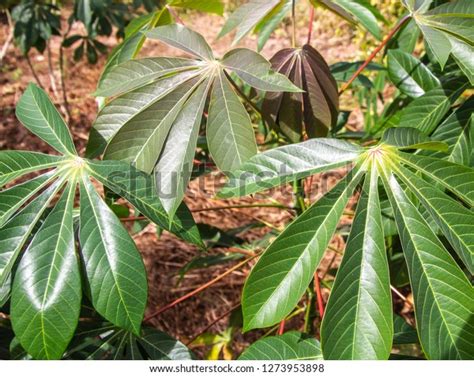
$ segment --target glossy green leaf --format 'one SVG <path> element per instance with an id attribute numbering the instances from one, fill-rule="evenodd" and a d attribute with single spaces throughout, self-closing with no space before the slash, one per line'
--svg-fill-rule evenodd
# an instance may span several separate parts
<path id="1" fill-rule="evenodd" d="M 421 6 L 416 10 L 414 19 L 422 32 L 426 42 L 442 69 L 443 69 L 451 53 L 472 83 L 474 79 L 472 57 L 470 52 L 474 43 L 474 28 L 472 25 L 472 15 L 474 11 L 474 3 L 470 0 L 457 0 L 442 4 L 428 11 L 428 7 L 431 2 L 427 2 Z M 414 9 L 411 4 L 407 3 L 408 8 Z"/>
<path id="2" fill-rule="evenodd" d="M 213 88 L 209 108 L 209 112 L 206 132 L 209 151 L 218 168 L 226 172 L 235 170 L 257 153 L 257 147 L 255 137 L 250 118 L 239 98 L 226 78 L 224 73 L 220 72 L 216 78 Z"/>
<path id="3" fill-rule="evenodd" d="M 36 85 L 30 84 L 18 102 L 16 108 L 16 115 L 23 125 L 33 133 L 42 139 L 58 151 L 65 154 L 76 154 L 76 150 L 67 126 L 59 113 L 49 99 L 46 93 Z"/>
<path id="4" fill-rule="evenodd" d="M 117 161 L 88 161 L 88 166 L 93 177 L 117 194 L 125 198 L 141 213 L 147 217 L 153 222 L 175 234 L 184 240 L 203 248 L 204 246 L 197 227 L 190 212 L 184 204 L 179 207 L 172 220 L 170 220 L 157 195 L 154 179 L 149 175 L 137 170 L 125 162 Z"/>
<path id="5" fill-rule="evenodd" d="M 372 167 L 371 175 L 366 177 L 361 196 L 359 200 L 342 262 L 338 270 L 326 309 L 321 329 L 321 339 L 324 357 L 326 359 L 344 360 L 365 359 L 388 359 L 392 346 L 393 329 L 390 281 L 378 191 L 378 177 L 376 169 Z"/>
<path id="6" fill-rule="evenodd" d="M 45 190 L 42 194 L 37 197 L 32 201 L 0 229 L 0 285 L 3 285 L 9 276 L 14 265 L 21 251 L 32 233 L 35 226 L 43 214 L 45 210 L 61 186 L 61 181 L 58 181 Z"/>
<path id="7" fill-rule="evenodd" d="M 249 49 L 243 48 L 237 48 L 227 53 L 222 59 L 221 64 L 234 72 L 245 82 L 257 89 L 265 91 L 277 91 L 300 92 L 303 91 L 294 85 L 288 78 L 281 74 L 272 71 L 270 62 L 259 54 Z"/>
<path id="8" fill-rule="evenodd" d="M 154 103 L 147 108 L 147 111 L 140 113 L 135 116 L 118 130 L 109 143 L 105 152 L 105 159 L 112 159 L 123 160 L 133 164 L 139 169 L 147 173 L 151 173 L 157 162 L 167 136 L 173 123 L 182 109 L 185 102 L 201 82 L 197 78 L 184 83 L 158 102 Z"/>
<path id="9" fill-rule="evenodd" d="M 76 183 L 74 182 L 67 187 L 60 200 L 48 216 L 26 250 L 16 272 L 12 289 L 11 315 L 13 328 L 23 347 L 36 359 L 60 359 L 74 333 L 78 321 L 81 301 L 81 283 L 78 262 L 75 251 L 75 244 L 73 224 L 73 208 Z"/>
<path id="10" fill-rule="evenodd" d="M 375 37 L 380 40 L 382 39 L 380 28 L 377 22 L 376 11 L 371 7 L 370 2 L 368 2 L 357 0 L 330 0 L 334 3 L 338 5 L 349 13 L 367 30 Z"/>
<path id="11" fill-rule="evenodd" d="M 443 88 L 437 88 L 429 91 L 417 98 L 412 102 L 402 111 L 399 126 L 402 127 L 414 127 L 426 134 L 430 134 L 436 127 L 448 112 L 451 106 L 462 93 L 467 86 L 467 82 L 457 81 L 453 81 L 449 83 L 449 87 Z"/>
<path id="12" fill-rule="evenodd" d="M 407 163 L 416 170 L 419 171 L 428 177 L 439 183 L 447 189 L 451 191 L 470 206 L 474 206 L 474 170 L 471 168 L 436 158 L 422 156 L 404 153 L 400 153 L 403 162 Z"/>
<path id="13" fill-rule="evenodd" d="M 346 165 L 353 161 L 362 153 L 363 149 L 346 141 L 320 138 L 310 140 L 297 144 L 284 146 L 269 150 L 254 156 L 239 169 L 232 174 L 228 183 L 218 194 L 222 197 L 234 197 L 247 195 L 277 186 L 309 176 L 316 173 L 326 171 Z"/>
<path id="14" fill-rule="evenodd" d="M 388 177 L 383 175 L 384 184 L 392 206 L 395 212 L 396 219 L 409 272 L 415 304 L 415 313 L 420 340 L 424 353 L 431 359 L 472 359 L 474 355 L 472 344 L 474 340 L 474 328 L 472 322 L 472 313 L 474 309 L 474 290 L 465 275 L 457 265 L 398 183 L 391 173 Z M 449 283 L 444 282 L 449 276 Z"/>
<path id="15" fill-rule="evenodd" d="M 447 152 L 448 156 L 439 153 L 431 156 L 435 156 L 441 158 L 445 157 L 448 161 L 468 166 L 470 166 L 470 158 L 473 147 L 473 132 L 472 121 L 474 109 L 474 97 L 471 97 L 444 120 L 432 134 L 431 139 L 447 143 L 449 148 Z"/>
<path id="16" fill-rule="evenodd" d="M 192 9 L 204 12 L 217 14 L 222 16 L 224 10 L 224 6 L 221 0 L 168 0 L 168 5 L 175 7 L 181 7 L 187 9 Z"/>
<path id="17" fill-rule="evenodd" d="M 242 5 L 233 12 L 224 25 L 218 36 L 218 38 L 222 37 L 235 29 L 237 29 L 233 44 L 235 44 L 251 31 L 257 24 L 279 4 L 280 0 L 251 0 Z"/>
<path id="18" fill-rule="evenodd" d="M 315 7 L 317 6 L 321 6 L 329 10 L 334 13 L 340 17 L 353 24 L 357 24 L 357 20 L 346 10 L 338 4 L 335 2 L 331 0 L 310 0 L 310 1 Z"/>
<path id="19" fill-rule="evenodd" d="M 292 6 L 293 0 L 282 0 L 257 24 L 254 30 L 258 35 L 258 40 L 257 45 L 258 51 L 261 51 L 275 29 L 279 27 L 284 19 L 289 13 Z"/>
<path id="20" fill-rule="evenodd" d="M 155 169 L 155 174 L 156 184 L 161 202 L 170 217 L 173 217 L 181 202 L 184 196 L 187 185 L 191 177 L 193 166 L 193 162 L 203 112 L 211 82 L 206 82 L 199 86 L 186 103 L 176 119 L 175 124 L 171 129 L 159 161 Z"/>
<path id="21" fill-rule="evenodd" d="M 394 329 L 394 333 L 393 342 L 395 345 L 406 344 L 418 343 L 418 334 L 415 328 L 414 328 L 405 321 L 405 319 L 400 316 L 395 314 L 394 317 L 394 324 L 393 322 Z"/>
<path id="22" fill-rule="evenodd" d="M 147 58 L 127 61 L 111 69 L 104 80 L 102 80 L 95 94 L 97 96 L 103 96 L 107 97 L 122 94 L 128 92 L 152 82 L 167 75 L 181 72 L 187 70 L 195 69 L 199 67 L 197 60 L 179 58 L 157 57 L 155 58 Z"/>
<path id="23" fill-rule="evenodd" d="M 474 213 L 431 184 L 420 178 L 415 174 L 400 166 L 394 171 L 416 196 L 425 207 L 464 263 L 467 267 L 471 274 L 474 274 Z"/>
<path id="24" fill-rule="evenodd" d="M 448 146 L 445 142 L 437 141 L 433 141 L 426 135 L 415 128 L 401 127 L 395 128 L 388 128 L 383 134 L 381 142 L 394 146 L 398 149 L 402 150 L 407 149 L 419 149 L 432 150 L 446 152 L 448 151 Z"/>
<path id="25" fill-rule="evenodd" d="M 80 228 L 79 235 L 85 272 L 89 287 L 91 299 L 95 309 L 107 320 L 118 326 L 134 333 L 139 334 L 147 299 L 147 284 L 146 273 L 143 262 L 134 242 L 126 230 L 115 215 L 101 199 L 94 189 L 88 178 L 84 177 L 80 185 L 81 196 L 80 205 Z"/>
<path id="26" fill-rule="evenodd" d="M 400 91 L 411 97 L 419 97 L 427 92 L 440 86 L 440 83 L 438 79 L 420 60 L 409 54 L 400 50 L 390 50 L 388 53 L 388 71 L 390 80 L 395 84 Z"/>
<path id="27" fill-rule="evenodd" d="M 168 335 L 153 328 L 144 328 L 141 336 L 137 340 L 146 352 L 149 358 L 155 360 L 190 360 L 194 358 L 192 353 L 185 345 Z"/>
<path id="28" fill-rule="evenodd" d="M 4 190 L 0 192 L 0 228 L 14 215 L 19 208 L 28 201 L 48 183 L 51 179 L 53 175 L 52 173 L 47 173 L 25 182 Z"/>
<path id="29" fill-rule="evenodd" d="M 180 24 L 173 24 L 158 27 L 145 33 L 148 38 L 152 39 L 156 39 L 188 53 L 194 56 L 199 57 L 205 60 L 214 60 L 212 49 L 201 35 L 188 28 L 187 28 Z"/>
<path id="30" fill-rule="evenodd" d="M 256 328 L 267 327 L 277 323 L 286 317 L 297 304 L 309 284 L 320 261 L 330 241 L 345 207 L 362 175 L 362 171 L 352 172 L 334 188 L 309 208 L 288 226 L 267 249 L 250 273 L 243 290 L 242 305 L 244 320 L 244 331 Z"/>
<path id="31" fill-rule="evenodd" d="M 133 122 L 135 118 L 139 116 L 145 118 L 153 115 L 144 115 L 153 111 L 152 105 L 165 97 L 182 84 L 197 76 L 201 72 L 187 71 L 170 77 L 159 80 L 159 84 L 150 84 L 123 95 L 113 100 L 100 111 L 94 123 L 89 136 L 89 141 L 86 150 L 86 156 L 90 158 L 96 157 L 103 153 L 108 143 L 119 130 L 123 126 L 129 122 Z"/>
<path id="32" fill-rule="evenodd" d="M 239 360 L 321 360 L 323 359 L 319 342 L 315 339 L 302 333 L 291 331 L 279 336 L 272 336 L 263 338 L 255 342 L 244 351 L 238 359 Z"/>
<path id="33" fill-rule="evenodd" d="M 112 68 L 124 62 L 135 58 L 141 49 L 147 37 L 143 33 L 144 31 L 152 29 L 153 27 L 165 25 L 172 23 L 172 18 L 168 8 L 164 6 L 163 8 L 152 13 L 146 14 L 132 19 L 125 29 L 125 37 L 123 41 L 113 49 L 109 55 L 98 83 L 98 87 L 103 86 L 103 82 Z"/>
<path id="34" fill-rule="evenodd" d="M 7 150 L 5 151 L 0 151 L 0 187 L 1 187 L 17 178 L 29 173 L 55 167 L 61 163 L 64 159 L 61 157 L 39 153 L 26 151 L 17 151 Z"/>

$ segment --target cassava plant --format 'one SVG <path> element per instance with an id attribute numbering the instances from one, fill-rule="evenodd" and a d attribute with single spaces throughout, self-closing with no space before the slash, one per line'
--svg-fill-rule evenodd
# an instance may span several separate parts
<path id="1" fill-rule="evenodd" d="M 245 349 L 238 360 L 398 359 L 403 346 L 412 345 L 419 350 L 407 355 L 411 358 L 442 359 L 474 359 L 474 290 L 471 282 L 474 271 L 474 188 L 472 116 L 474 101 L 469 95 L 473 85 L 474 1 L 403 0 L 403 13 L 384 37 L 380 23 L 389 24 L 375 4 L 364 0 L 249 0 L 230 14 L 218 37 L 235 31 L 235 44 L 251 32 L 256 33 L 259 52 L 282 21 L 291 18 L 291 47 L 276 52 L 270 61 L 251 49 L 234 47 L 218 58 L 202 35 L 185 25 L 176 12 L 182 7 L 222 15 L 224 6 L 220 1 L 172 0 L 131 21 L 120 44 L 111 52 L 94 94 L 101 99 L 101 107 L 91 130 L 85 158 L 77 154 L 67 126 L 42 89 L 30 84 L 17 105 L 16 115 L 26 128 L 45 141 L 60 155 L 21 151 L 0 151 L 0 212 L 0 306 L 7 307 L 6 316 L 0 316 L 0 328 L 9 334 L 11 358 L 80 359 L 192 359 L 196 357 L 187 346 L 157 329 L 141 324 L 194 296 L 252 260 L 257 260 L 246 280 L 240 304 L 225 313 L 233 316 L 230 326 L 219 334 L 199 333 L 188 343 L 212 345 L 208 358 L 233 357 L 230 346 L 236 331 L 267 330 L 265 336 Z M 295 212 L 295 218 L 281 231 L 277 228 L 236 255 L 207 255 L 206 248 L 217 244 L 235 247 L 242 244 L 237 231 L 224 233 L 197 225 L 183 201 L 189 181 L 197 174 L 194 164 L 198 157 L 210 161 L 229 178 L 217 196 L 227 199 L 259 193 L 288 183 L 294 186 L 294 205 L 278 203 L 267 205 Z M 127 200 L 138 215 L 132 221 L 148 220 L 202 250 L 180 272 L 243 259 L 220 275 L 144 317 L 147 300 L 147 280 L 144 265 L 132 239 L 107 200 L 101 199 L 101 184 L 106 195 Z M 328 64 L 311 43 L 315 7 L 326 9 L 371 33 L 377 45 L 365 61 Z M 316 175 L 336 170 L 344 177 L 313 203 L 306 189 Z M 328 268 L 322 276 L 317 270 L 336 233 L 346 243 L 335 274 Z M 186 57 L 137 57 L 146 39 L 158 40 L 180 50 Z M 300 47 L 297 29 L 297 6 L 310 10 L 308 37 Z M 359 104 L 363 127 L 354 128 L 349 122 L 349 104 Z M 285 330 L 286 323 L 299 316 L 301 330 Z M 400 297 L 413 308 L 408 315 L 397 307 Z M 352 219 L 349 227 L 339 222 L 348 211 Z M 322 288 L 329 292 L 327 303 Z M 399 290 L 412 295 L 408 300 Z"/>

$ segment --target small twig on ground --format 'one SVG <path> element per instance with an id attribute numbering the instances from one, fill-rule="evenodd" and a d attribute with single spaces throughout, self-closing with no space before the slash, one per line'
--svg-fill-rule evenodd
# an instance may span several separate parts
<path id="1" fill-rule="evenodd" d="M 186 343 L 187 346 L 191 345 L 198 337 L 205 333 L 213 326 L 221 320 L 230 314 L 241 305 L 240 302 L 239 303 L 235 305 L 214 320 L 203 329 L 190 340 Z"/>
<path id="2" fill-rule="evenodd" d="M 220 280 L 246 264 L 257 257 L 259 255 L 255 255 L 250 257 L 229 269 L 215 278 L 208 282 L 202 285 L 189 293 L 173 301 L 144 318 L 145 322 L 172 308 L 178 304 L 190 298 L 203 291 L 214 284 Z"/>

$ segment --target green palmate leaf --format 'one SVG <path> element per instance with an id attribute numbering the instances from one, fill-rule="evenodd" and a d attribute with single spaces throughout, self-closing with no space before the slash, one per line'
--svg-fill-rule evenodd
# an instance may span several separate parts
<path id="1" fill-rule="evenodd" d="M 352 172 L 334 188 L 309 208 L 285 229 L 270 246 L 261 257 L 249 276 L 244 287 L 242 299 L 242 306 L 244 318 L 244 330 L 269 326 L 279 322 L 288 315 L 300 299 L 311 280 L 315 271 L 336 228 L 343 211 L 362 175 L 362 170 Z"/>
<path id="2" fill-rule="evenodd" d="M 138 211 L 163 228 L 168 230 L 185 240 L 200 247 L 204 247 L 197 227 L 190 212 L 184 204 L 178 208 L 172 220 L 170 220 L 156 193 L 156 188 L 153 178 L 149 175 L 137 170 L 128 164 L 120 161 L 88 161 L 88 166 L 93 177 L 117 194 L 128 200 Z"/>
<path id="3" fill-rule="evenodd" d="M 234 91 L 231 85 L 225 77 L 224 72 L 220 72 L 214 84 L 209 109 L 209 113 L 206 132 L 207 136 L 209 151 L 212 157 L 216 162 L 217 166 L 223 171 L 232 171 L 236 169 L 258 152 L 254 132 L 252 126 L 250 117 Z"/>
<path id="4" fill-rule="evenodd" d="M 446 152 L 448 151 L 448 146 L 445 142 L 437 141 L 432 141 L 430 137 L 427 136 L 415 128 L 399 127 L 397 128 L 388 128 L 383 134 L 381 141 L 386 144 L 392 145 L 401 150 L 408 149 L 419 149 L 432 150 Z"/>
<path id="5" fill-rule="evenodd" d="M 188 9 L 193 9 L 209 13 L 214 13 L 218 15 L 222 15 L 224 10 L 224 6 L 221 0 L 168 0 L 168 5 L 176 7 L 180 7 Z"/>
<path id="6" fill-rule="evenodd" d="M 431 90 L 440 86 L 440 82 L 423 63 L 413 56 L 400 50 L 390 50 L 388 53 L 388 71 L 390 80 L 405 94 L 415 98 L 420 96 Z"/>
<path id="7" fill-rule="evenodd" d="M 156 185 L 159 189 L 158 194 L 165 209 L 171 217 L 173 217 L 181 202 L 184 196 L 187 185 L 191 177 L 193 167 L 193 163 L 202 115 L 211 83 L 210 81 L 198 87 L 183 107 L 176 120 L 176 125 L 171 130 L 159 161 L 155 169 Z"/>
<path id="8" fill-rule="evenodd" d="M 81 194 L 80 231 L 79 235 L 85 271 L 90 288 L 91 299 L 95 309 L 109 321 L 120 327 L 139 334 L 147 299 L 147 283 L 145 269 L 139 253 L 131 237 L 115 215 L 101 199 L 94 189 L 88 178 L 83 177 L 80 187 Z"/>
<path id="9" fill-rule="evenodd" d="M 186 101 L 201 82 L 198 78 L 194 78 L 178 87 L 160 101 L 153 104 L 147 108 L 147 110 L 135 116 L 118 130 L 109 144 L 104 155 L 106 159 L 117 159 L 124 160 L 133 164 L 139 169 L 148 173 L 151 173 L 157 162 L 158 158 L 170 129 Z"/>
<path id="10" fill-rule="evenodd" d="M 448 37 L 452 47 L 452 55 L 454 60 L 461 69 L 465 76 L 468 78 L 471 85 L 474 85 L 474 61 L 472 57 L 474 53 L 474 46 L 463 43 L 457 39 L 452 37 Z"/>
<path id="11" fill-rule="evenodd" d="M 443 121 L 433 133 L 431 138 L 434 140 L 442 141 L 448 144 L 448 155 L 436 154 L 436 157 L 446 157 L 448 161 L 468 166 L 470 166 L 470 159 L 473 147 L 473 133 L 472 121 L 474 109 L 474 97 L 471 97 Z"/>
<path id="12" fill-rule="evenodd" d="M 12 151 L 8 150 L 6 151 L 0 151 L 0 187 L 1 187 L 17 178 L 29 173 L 55 167 L 61 163 L 65 158 L 45 154 L 26 151 Z"/>
<path id="13" fill-rule="evenodd" d="M 277 91 L 300 92 L 303 91 L 294 85 L 288 78 L 281 74 L 271 71 L 271 63 L 259 54 L 251 50 L 244 48 L 239 48 L 229 51 L 223 58 L 221 62 L 224 67 L 230 69 L 235 73 L 245 82 L 257 89 L 265 91 Z"/>
<path id="14" fill-rule="evenodd" d="M 374 36 L 380 40 L 381 38 L 381 33 L 380 28 L 377 22 L 379 20 L 377 19 L 384 20 L 382 15 L 377 10 L 377 9 L 371 6 L 370 2 L 361 0 L 310 0 L 315 5 L 321 5 L 352 23 L 356 23 L 358 22 Z"/>
<path id="15" fill-rule="evenodd" d="M 416 196 L 425 207 L 440 228 L 470 272 L 474 275 L 474 216 L 473 212 L 452 199 L 446 194 L 408 170 L 400 166 L 396 169 L 396 173 Z"/>
<path id="16" fill-rule="evenodd" d="M 123 41 L 113 49 L 108 58 L 99 80 L 98 87 L 102 86 L 105 79 L 112 68 L 128 60 L 135 58 L 141 49 L 144 43 L 146 38 L 143 32 L 152 29 L 153 27 L 165 25 L 172 23 L 172 17 L 167 7 L 165 7 L 160 10 L 133 19 L 125 29 L 125 37 Z"/>
<path id="17" fill-rule="evenodd" d="M 0 228 L 13 216 L 18 209 L 51 181 L 53 175 L 52 173 L 48 173 L 38 176 L 38 177 L 0 192 Z"/>
<path id="18" fill-rule="evenodd" d="M 405 321 L 405 319 L 400 316 L 395 314 L 393 318 L 394 319 L 393 323 L 394 331 L 393 342 L 395 345 L 406 344 L 418 343 L 418 334 L 415 328 L 414 328 Z"/>
<path id="19" fill-rule="evenodd" d="M 157 39 L 197 57 L 207 60 L 214 60 L 212 49 L 201 35 L 179 24 L 174 24 L 170 25 L 156 27 L 152 30 L 145 33 L 148 38 L 153 39 Z"/>
<path id="20" fill-rule="evenodd" d="M 230 16 L 217 37 L 219 38 L 227 34 L 236 28 L 237 30 L 233 43 L 235 44 L 251 31 L 256 25 L 280 3 L 280 0 L 251 0 L 241 6 L 234 12 Z"/>
<path id="21" fill-rule="evenodd" d="M 406 163 L 415 169 L 420 171 L 425 175 L 439 183 L 445 188 L 451 191 L 470 206 L 474 206 L 474 169 L 440 159 L 409 154 L 401 153 L 402 161 Z"/>
<path id="22" fill-rule="evenodd" d="M 192 353 L 185 345 L 168 335 L 153 328 L 144 328 L 141 336 L 136 340 L 140 343 L 147 354 L 149 359 L 158 360 L 189 360 L 194 358 Z"/>
<path id="23" fill-rule="evenodd" d="M 49 187 L 39 196 L 30 203 L 0 229 L 0 285 L 3 285 L 9 276 L 18 256 L 25 245 L 35 226 L 51 201 L 60 188 L 62 183 L 60 180 Z"/>
<path id="24" fill-rule="evenodd" d="M 131 60 L 121 64 L 109 72 L 107 76 L 101 82 L 95 94 L 95 95 L 108 97 L 128 92 L 152 82 L 171 73 L 175 73 L 198 68 L 196 60 L 177 58 L 158 57 L 156 58 L 147 58 L 136 60 Z"/>
<path id="25" fill-rule="evenodd" d="M 74 181 L 69 185 L 58 203 L 48 216 L 26 250 L 15 275 L 12 291 L 11 311 L 13 328 L 23 347 L 36 359 L 57 359 L 61 357 L 74 333 L 79 315 L 81 300 L 81 284 L 77 257 L 75 251 L 75 244 L 73 226 L 73 208 L 76 185 Z"/>
<path id="26" fill-rule="evenodd" d="M 291 331 L 279 336 L 266 337 L 255 342 L 242 353 L 238 360 L 321 360 L 323 359 L 319 342 L 315 339 L 306 335 L 295 331 Z"/>
<path id="27" fill-rule="evenodd" d="M 320 138 L 306 141 L 298 144 L 283 146 L 255 155 L 238 170 L 233 173 L 228 183 L 218 194 L 222 197 L 232 197 L 241 196 L 257 192 L 277 186 L 321 172 L 345 165 L 353 161 L 362 153 L 363 149 L 346 141 Z"/>
<path id="28" fill-rule="evenodd" d="M 342 262 L 337 273 L 335 283 L 330 295 L 321 329 L 321 340 L 325 359 L 388 359 L 392 346 L 393 326 L 390 281 L 378 192 L 378 178 L 376 169 L 372 168 L 370 175 L 366 177 L 361 196 L 358 203 L 355 217 Z"/>
<path id="29" fill-rule="evenodd" d="M 39 88 L 35 84 L 30 84 L 22 96 L 17 104 L 16 111 L 16 115 L 23 125 L 33 133 L 42 139 L 58 151 L 65 154 L 76 154 L 74 144 L 66 124 L 54 106 L 49 99 L 46 93 Z"/>
<path id="30" fill-rule="evenodd" d="M 412 102 L 402 111 L 399 127 L 414 127 L 426 134 L 430 134 L 448 112 L 451 106 L 467 87 L 467 83 L 463 80 L 455 80 L 449 82 L 445 88 L 436 88 L 427 92 L 423 95 L 417 98 Z"/>
<path id="31" fill-rule="evenodd" d="M 143 327 L 139 336 L 121 329 L 114 328 L 109 325 L 103 325 L 98 328 L 78 330 L 75 340 L 74 346 L 68 353 L 66 358 L 79 359 L 90 359 L 103 360 L 107 359 L 120 360 L 189 360 L 194 359 L 193 353 L 182 343 L 165 333 L 150 327 Z"/>
<path id="32" fill-rule="evenodd" d="M 392 174 L 388 176 L 383 175 L 384 184 L 395 213 L 397 223 L 407 264 L 414 297 L 417 326 L 421 344 L 426 355 L 432 359 L 472 359 L 474 355 L 472 344 L 474 340 L 474 328 L 472 322 L 472 313 L 474 309 L 474 290 L 464 274 L 432 231 L 428 224 L 407 196 Z M 449 283 L 444 282 L 449 275 Z"/>
<path id="33" fill-rule="evenodd" d="M 257 45 L 258 51 L 261 51 L 273 32 L 281 23 L 288 14 L 292 6 L 293 0 L 281 0 L 256 26 L 254 30 L 258 35 L 258 41 Z"/>
<path id="34" fill-rule="evenodd" d="M 106 106 L 100 111 L 91 131 L 86 151 L 86 155 L 91 158 L 99 156 L 105 149 L 108 143 L 121 127 L 128 122 L 133 122 L 135 117 L 139 115 L 144 118 L 148 117 L 152 118 L 153 104 L 166 96 L 182 84 L 197 76 L 201 72 L 187 71 L 159 81 L 159 85 L 153 84 L 149 84 L 115 99 Z"/>
<path id="35" fill-rule="evenodd" d="M 414 15 L 414 19 L 424 36 L 425 40 L 436 59 L 443 69 L 450 55 L 452 55 L 460 67 L 469 79 L 471 83 L 474 83 L 474 66 L 472 62 L 472 51 L 474 43 L 474 29 L 472 22 L 472 15 L 474 12 L 474 3 L 469 0 L 456 0 L 441 5 L 428 11 L 428 7 L 431 2 L 427 2 L 417 10 L 410 4 L 406 4 Z"/>

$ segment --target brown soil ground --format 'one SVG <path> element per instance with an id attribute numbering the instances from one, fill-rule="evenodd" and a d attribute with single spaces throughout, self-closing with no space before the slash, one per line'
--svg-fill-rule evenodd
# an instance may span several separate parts
<path id="1" fill-rule="evenodd" d="M 148 314 L 221 274 L 237 262 L 191 271 L 178 284 L 179 270 L 198 254 L 198 250 L 166 232 L 158 238 L 153 224 L 133 236 L 145 260 L 149 281 L 149 299 Z M 215 172 L 190 183 L 186 202 L 194 214 L 196 222 L 208 224 L 225 230 L 237 228 L 246 224 L 263 222 L 282 229 L 292 218 L 292 211 L 265 208 L 231 209 L 215 211 L 201 211 L 202 209 L 218 206 L 261 202 L 268 203 L 270 199 L 276 199 L 288 205 L 293 201 L 291 189 L 287 187 L 254 197 L 237 200 L 213 200 L 216 189 L 226 181 L 221 174 Z M 243 285 L 252 263 L 226 277 L 205 291 L 167 311 L 152 320 L 151 324 L 186 342 L 193 338 L 217 318 L 239 302 Z M 12 43 L 8 49 L 0 68 L 0 149 L 25 149 L 34 151 L 51 152 L 50 148 L 20 125 L 14 114 L 15 105 L 28 83 L 35 81 L 25 59 Z M 88 131 L 98 111 L 92 94 L 106 58 L 102 56 L 94 67 L 84 62 L 74 63 L 71 50 L 66 51 L 66 84 L 72 115 L 69 125 L 77 148 L 83 153 L 87 141 Z M 355 32 L 345 22 L 322 10 L 317 10 L 312 43 L 330 63 L 341 61 L 352 61 L 359 58 L 356 45 L 350 44 Z M 214 39 L 224 22 L 223 18 L 193 12 L 182 16 L 185 23 L 204 35 L 219 56 L 231 47 L 231 36 L 216 40 Z M 331 173 L 317 175 L 312 180 L 310 197 L 312 202 L 329 188 L 343 175 L 343 170 Z M 279 49 L 289 46 L 290 24 L 275 32 L 262 53 L 268 58 Z M 30 57 L 42 83 L 54 99 L 46 56 L 31 51 Z M 262 331 L 243 335 L 237 332 L 231 347 L 235 356 L 260 335 Z M 161 44 L 147 42 L 142 52 L 142 56 L 163 55 L 175 55 L 176 51 Z M 57 69 L 59 38 L 53 38 L 51 47 L 55 78 L 58 86 L 59 94 L 55 99 L 55 104 L 61 104 L 61 92 L 59 86 L 59 73 Z M 329 251 L 320 268 L 320 274 L 326 274 L 328 269 L 338 264 L 339 256 L 333 251 Z M 298 40 L 302 42 L 306 39 L 307 27 L 307 17 L 301 9 L 298 25 Z M 246 232 L 241 236 L 247 241 L 256 240 L 268 231 L 268 226 Z M 4 19 L 0 19 L 0 47 L 8 39 L 8 28 Z M 228 326 L 228 316 L 215 324 L 209 331 L 215 333 L 223 331 Z M 301 328 L 302 321 L 301 316 L 287 322 L 286 328 Z M 333 238 L 332 247 L 338 250 L 343 249 L 344 242 L 341 236 Z M 254 36 L 244 39 L 240 46 L 255 48 L 256 42 Z M 225 253 L 233 250 L 215 247 L 210 253 Z M 112 48 L 116 43 L 114 37 L 102 40 Z M 360 120 L 356 114 L 349 122 L 357 128 Z M 350 217 L 344 217 L 340 226 L 350 225 Z M 198 355 L 204 356 L 206 348 L 196 348 Z M 322 289 L 326 299 L 329 291 Z M 348 207 L 353 209 L 356 199 Z"/>

